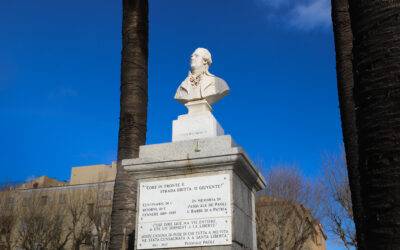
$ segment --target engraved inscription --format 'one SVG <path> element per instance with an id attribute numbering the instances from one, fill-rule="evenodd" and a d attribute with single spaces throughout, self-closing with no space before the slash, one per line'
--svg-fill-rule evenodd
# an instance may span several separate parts
<path id="1" fill-rule="evenodd" d="M 137 249 L 150 249 L 180 247 L 196 246 L 226 245 L 231 243 L 231 199 L 229 174 L 219 174 L 221 175 L 206 176 L 163 180 L 157 181 L 143 181 L 139 183 L 138 219 L 137 232 Z"/>

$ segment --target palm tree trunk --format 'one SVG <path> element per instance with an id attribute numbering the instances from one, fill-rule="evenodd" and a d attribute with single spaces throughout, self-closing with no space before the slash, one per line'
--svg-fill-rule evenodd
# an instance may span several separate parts
<path id="1" fill-rule="evenodd" d="M 352 52 L 353 44 L 353 36 L 351 26 L 349 11 L 348 0 L 332 0 L 332 16 L 336 55 L 336 63 L 337 81 L 343 137 L 345 148 L 349 182 L 351 191 L 353 212 L 356 228 L 358 249 L 365 249 L 364 242 L 363 209 L 361 199 L 361 192 L 360 175 L 358 166 L 359 162 L 358 150 L 355 106 L 353 94 L 354 83 L 353 78 Z"/>
<path id="2" fill-rule="evenodd" d="M 117 173 L 115 182 L 112 213 L 110 249 L 122 249 L 122 247 L 133 250 L 134 238 L 136 203 L 136 183 L 121 166 L 122 159 L 137 158 L 139 151 L 139 146 L 145 144 L 146 138 L 147 107 L 148 91 L 147 81 L 148 77 L 148 0 L 123 0 L 122 50 L 121 71 L 120 121 L 119 128 Z"/>
<path id="3" fill-rule="evenodd" d="M 350 5 L 350 14 L 354 40 L 353 46 L 354 90 L 355 99 L 359 150 L 359 157 L 362 191 L 362 199 L 365 215 L 365 237 L 367 249 L 400 249 L 400 17 L 400 0 L 351 0 Z"/>

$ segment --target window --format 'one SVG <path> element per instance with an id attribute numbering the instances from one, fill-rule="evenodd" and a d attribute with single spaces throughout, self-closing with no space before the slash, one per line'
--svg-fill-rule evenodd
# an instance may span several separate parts
<path id="1" fill-rule="evenodd" d="M 93 203 L 89 203 L 88 205 L 87 203 L 88 213 L 89 217 L 92 217 L 94 213 L 94 204 Z"/>
<path id="2" fill-rule="evenodd" d="M 103 193 L 103 199 L 106 200 L 112 200 L 112 191 L 107 191 Z"/>
<path id="3" fill-rule="evenodd" d="M 60 194 L 59 197 L 59 204 L 65 204 L 66 202 L 66 194 Z"/>
<path id="4" fill-rule="evenodd" d="M 15 198 L 13 197 L 8 197 L 7 200 L 8 205 L 13 206 L 14 206 L 15 202 Z"/>
<path id="5" fill-rule="evenodd" d="M 40 204 L 43 206 L 47 204 L 48 198 L 47 196 L 41 196 L 40 200 Z"/>
<path id="6" fill-rule="evenodd" d="M 23 197 L 22 205 L 25 207 L 27 207 L 29 203 L 29 197 Z"/>
<path id="7" fill-rule="evenodd" d="M 92 236 L 89 232 L 87 235 L 86 233 L 83 243 L 86 245 L 93 245 L 94 241 L 93 242 Z"/>

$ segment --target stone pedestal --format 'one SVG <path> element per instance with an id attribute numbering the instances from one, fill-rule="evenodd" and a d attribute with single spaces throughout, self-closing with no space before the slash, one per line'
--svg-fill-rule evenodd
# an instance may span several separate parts
<path id="1" fill-rule="evenodd" d="M 211 138 L 190 140 L 162 144 L 146 145 L 140 148 L 139 158 L 121 161 L 123 165 L 130 175 L 138 181 L 137 196 L 137 215 L 135 249 L 223 249 L 256 249 L 255 192 L 265 187 L 264 179 L 241 148 L 234 144 L 230 136 L 219 136 Z"/>
<path id="2" fill-rule="evenodd" d="M 207 138 L 219 136 L 224 135 L 224 131 L 220 125 L 211 112 L 212 111 L 211 107 L 206 100 L 199 100 L 186 103 L 185 105 L 188 109 L 188 114 L 178 116 L 178 119 L 173 121 L 172 140 L 173 142 L 178 141 L 195 139 L 202 138 Z"/>

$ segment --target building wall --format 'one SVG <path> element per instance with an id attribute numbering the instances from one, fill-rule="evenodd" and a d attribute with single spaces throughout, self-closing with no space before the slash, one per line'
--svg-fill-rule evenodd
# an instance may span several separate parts
<path id="1" fill-rule="evenodd" d="M 296 247 L 297 250 L 300 245 L 302 250 L 326 250 L 326 237 L 319 222 L 312 218 L 311 213 L 301 205 L 290 202 L 280 199 L 276 199 L 266 196 L 259 197 L 256 205 L 257 217 L 257 235 L 258 249 L 263 250 L 267 250 L 271 249 L 275 246 L 278 249 L 283 249 Z"/>
<path id="2" fill-rule="evenodd" d="M 94 183 L 112 181 L 114 181 L 116 176 L 116 164 L 115 162 L 110 165 L 96 165 L 76 167 L 73 167 L 71 173 L 70 181 L 69 185 L 71 185 Z"/>
<path id="3" fill-rule="evenodd" d="M 66 182 L 55 180 L 57 179 L 50 178 L 46 176 L 43 176 L 36 178 L 21 185 L 19 188 L 25 189 L 29 189 L 45 187 L 55 187 L 67 185 L 69 184 Z"/>
<path id="4" fill-rule="evenodd" d="M 111 218 L 112 201 L 116 169 L 115 165 L 101 165 L 78 167 L 73 168 L 70 182 L 62 182 L 43 176 L 35 179 L 17 187 L 0 191 L 0 223 L 3 218 L 11 215 L 17 218 L 16 224 L 12 233 L 13 242 L 16 243 L 19 237 L 19 231 L 31 223 L 41 224 L 33 220 L 29 221 L 30 217 L 42 220 L 44 225 L 50 227 L 54 224 L 51 220 L 57 216 L 62 217 L 62 231 L 58 234 L 65 236 L 72 232 L 71 228 L 75 227 L 77 232 L 81 230 L 85 225 L 90 228 L 86 242 L 97 242 L 103 246 L 99 249 L 107 249 L 109 238 L 109 229 Z M 65 249 L 72 249 L 72 233 L 70 235 Z M 79 221 L 73 225 L 73 218 L 76 214 L 80 214 Z M 92 246 L 82 244 L 80 249 L 92 249 Z M 0 241 L 5 241 L 4 234 L 0 234 Z M 19 249 L 17 243 L 13 249 Z M 4 244 L 0 242 L 0 249 Z M 98 227 L 102 232 L 97 231 Z M 0 233 L 2 228 L 0 224 Z"/>
<path id="5" fill-rule="evenodd" d="M 101 182 L 103 183 L 72 185 L 56 187 L 25 189 L 21 189 L 9 190 L 9 196 L 6 201 L 12 206 L 8 207 L 14 211 L 14 216 L 18 217 L 18 221 L 13 232 L 13 241 L 16 242 L 19 237 L 19 230 L 27 224 L 31 224 L 32 229 L 37 227 L 38 234 L 42 234 L 41 227 L 51 226 L 55 217 L 62 217 L 62 223 L 60 235 L 64 236 L 71 232 L 71 227 L 76 232 L 82 231 L 83 226 L 80 224 L 86 224 L 90 232 L 87 237 L 89 242 L 102 240 L 103 249 L 106 249 L 109 239 L 109 228 L 111 217 L 112 197 L 114 182 Z M 93 220 L 102 221 L 108 221 L 105 223 L 101 223 L 102 230 L 107 232 L 100 235 Z M 72 237 L 70 236 L 65 249 L 72 249 Z M 78 223 L 74 225 L 73 218 L 78 213 Z M 3 202 L 0 193 L 0 203 Z M 89 245 L 82 244 L 81 248 Z M 19 249 L 17 243 L 15 249 Z M 4 210 L 0 212 L 1 217 Z"/>
<path id="6" fill-rule="evenodd" d="M 303 249 L 306 250 L 326 250 L 326 240 L 327 238 L 324 232 L 323 232 L 321 224 L 316 224 L 315 227 L 316 234 L 309 238 L 304 245 Z"/>

